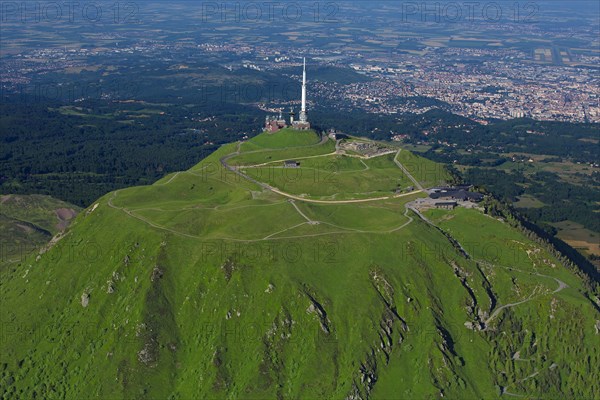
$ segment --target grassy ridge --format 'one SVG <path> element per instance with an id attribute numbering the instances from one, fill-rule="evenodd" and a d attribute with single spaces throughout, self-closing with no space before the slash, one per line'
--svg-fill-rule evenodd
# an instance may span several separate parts
<path id="1" fill-rule="evenodd" d="M 256 148 L 277 149 L 281 149 L 291 147 L 299 147 L 319 144 L 320 138 L 318 134 L 311 130 L 305 131 L 299 131 L 289 128 L 279 130 L 276 134 L 266 133 L 254 137 L 244 144 L 243 150 L 246 151 L 255 150 Z"/>
<path id="2" fill-rule="evenodd" d="M 598 351 L 593 349 L 595 310 L 578 291 L 582 284 L 550 255 L 510 227 L 475 210 L 435 211 L 426 215 L 440 230 L 406 209 L 405 203 L 421 194 L 355 204 L 291 202 L 286 197 L 265 190 L 222 167 L 220 159 L 238 148 L 233 144 L 224 147 L 188 171 L 168 176 L 151 186 L 130 188 L 105 195 L 78 217 L 66 235 L 38 259 L 31 258 L 7 271 L 0 284 L 2 340 L 0 344 L 1 395 L 5 398 L 316 398 L 436 398 L 498 398 L 502 392 L 537 398 L 560 396 L 591 397 L 598 389 Z M 371 168 L 356 172 L 386 175 L 390 181 L 408 178 L 386 156 L 364 162 Z M 345 195 L 370 188 L 356 186 L 341 173 L 338 188 Z M 283 148 L 289 147 L 289 136 L 279 140 L 276 134 L 253 139 L 266 148 L 272 139 Z M 470 257 L 465 259 L 440 228 L 466 247 Z M 341 159 L 340 172 L 353 171 L 358 163 Z M 500 253 L 482 252 L 478 247 L 493 243 Z M 484 330 L 469 329 L 464 323 L 486 325 Z M 500 306 L 531 300 L 496 312 Z M 559 285 L 556 278 L 568 286 L 553 294 Z M 359 184 L 373 176 L 362 175 Z"/>
<path id="3" fill-rule="evenodd" d="M 0 265 L 22 259 L 28 254 L 49 241 L 52 237 L 66 228 L 81 208 L 49 196 L 37 195 L 1 195 L 0 200 Z"/>

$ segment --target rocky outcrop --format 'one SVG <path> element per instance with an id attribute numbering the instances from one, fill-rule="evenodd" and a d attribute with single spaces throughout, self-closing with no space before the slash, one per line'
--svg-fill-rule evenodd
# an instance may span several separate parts
<path id="1" fill-rule="evenodd" d="M 310 314 L 315 314 L 318 318 L 321 329 L 324 333 L 329 334 L 331 330 L 330 329 L 330 325 L 331 323 L 327 316 L 326 312 L 322 305 L 313 297 L 309 294 L 305 292 L 306 296 L 307 296 L 311 303 L 308 307 L 306 311 Z"/>
<path id="2" fill-rule="evenodd" d="M 231 279 L 234 271 L 235 271 L 236 267 L 231 259 L 227 259 L 221 267 L 221 271 L 222 270 L 226 280 L 228 283 Z"/>
<path id="3" fill-rule="evenodd" d="M 83 308 L 87 307 L 89 303 L 90 295 L 87 291 L 84 291 L 82 295 L 81 296 L 81 304 Z"/>
<path id="4" fill-rule="evenodd" d="M 400 322 L 402 330 L 407 331 L 409 330 L 407 323 L 398 313 L 394 298 L 395 290 L 385 277 L 381 271 L 372 270 L 370 274 L 372 284 L 388 312 L 392 314 L 394 318 Z"/>
<path id="5" fill-rule="evenodd" d="M 496 296 L 494 295 L 491 284 L 481 268 L 479 262 L 475 264 L 482 278 L 482 285 L 486 292 L 490 300 L 490 307 L 487 313 L 491 313 L 495 307 L 497 302 Z"/>
<path id="6" fill-rule="evenodd" d="M 164 273 L 164 272 L 158 265 L 154 267 L 151 274 L 151 282 L 156 282 L 163 277 Z"/>
<path id="7" fill-rule="evenodd" d="M 449 261 L 452 267 L 455 275 L 459 280 L 461 284 L 468 294 L 470 303 L 467 307 L 467 311 L 470 316 L 473 320 L 466 323 L 465 322 L 465 326 L 470 329 L 479 330 L 483 328 L 483 324 L 481 320 L 485 313 L 480 310 L 478 304 L 477 299 L 473 290 L 470 286 L 468 282 L 469 273 L 458 265 L 455 261 Z"/>
<path id="8" fill-rule="evenodd" d="M 404 333 L 409 331 L 408 323 L 399 315 L 395 301 L 395 292 L 394 288 L 380 268 L 373 268 L 370 273 L 371 282 L 375 291 L 384 307 L 380 318 L 377 324 L 377 342 L 370 349 L 365 358 L 361 363 L 355 379 L 353 383 L 352 388 L 346 398 L 350 400 L 365 400 L 370 398 L 370 394 L 378 379 L 378 366 L 381 361 L 386 365 L 389 363 L 392 351 L 404 341 Z"/>
<path id="9" fill-rule="evenodd" d="M 290 342 L 293 328 L 296 323 L 287 309 L 282 308 L 273 321 L 270 328 L 263 337 L 263 341 L 264 349 L 261 362 L 259 365 L 259 378 L 256 384 L 264 390 L 275 384 L 278 388 L 277 393 L 277 398 L 283 398 L 282 388 L 284 387 L 286 382 L 285 369 L 281 355 L 285 352 L 285 348 Z"/>
<path id="10" fill-rule="evenodd" d="M 346 397 L 347 400 L 366 400 L 370 398 L 370 394 L 378 379 L 377 371 L 378 369 L 376 352 L 375 349 L 371 348 L 364 361 L 361 362 L 358 373 L 358 378 L 353 382 L 352 387 L 349 393 Z"/>

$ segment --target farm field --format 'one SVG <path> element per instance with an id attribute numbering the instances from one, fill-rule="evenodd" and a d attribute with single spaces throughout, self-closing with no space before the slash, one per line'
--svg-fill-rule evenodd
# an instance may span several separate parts
<path id="1" fill-rule="evenodd" d="M 574 248 L 593 255 L 600 256 L 600 241 L 598 237 L 598 234 L 586 228 L 580 224 L 570 221 L 562 221 L 564 222 L 555 223 L 554 226 L 559 229 L 558 237 L 566 242 Z"/>

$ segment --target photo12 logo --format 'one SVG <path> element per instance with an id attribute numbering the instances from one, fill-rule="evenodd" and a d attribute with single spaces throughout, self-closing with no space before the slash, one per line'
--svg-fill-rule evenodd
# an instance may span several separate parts
<path id="1" fill-rule="evenodd" d="M 66 77 L 64 81 L 50 81 L 38 83 L 21 84 L 15 85 L 8 89 L 2 90 L 1 93 L 12 94 L 16 95 L 10 100 L 22 103 L 79 103 L 88 100 L 127 100 L 138 97 L 140 91 L 140 87 L 138 82 L 130 80 L 120 79 L 109 79 L 85 82 L 74 79 L 68 81 Z"/>
<path id="2" fill-rule="evenodd" d="M 291 241 L 267 240 L 256 242 L 229 242 L 225 240 L 217 240 L 203 241 L 200 246 L 202 262 L 215 262 L 223 265 L 230 263 L 253 265 L 261 265 L 267 263 L 284 263 L 288 265 L 295 264 L 299 265 L 309 263 L 338 264 L 341 260 L 341 250 L 340 242 L 334 238 L 323 238 L 310 242 L 303 243 Z"/>
<path id="3" fill-rule="evenodd" d="M 454 2 L 442 2 L 421 1 L 417 2 L 405 2 L 401 4 L 401 14 L 402 22 L 426 22 L 449 23 L 482 22 L 494 23 L 505 22 L 525 23 L 530 22 L 536 22 L 536 17 L 538 17 L 540 8 L 538 4 L 534 2 L 480 2 L 476 1 Z"/>
<path id="4" fill-rule="evenodd" d="M 109 3 L 66 1 L 5 1 L 0 3 L 0 22 L 5 23 L 20 23 L 24 24 L 33 23 L 80 23 L 84 22 L 91 23 L 102 23 L 125 24 L 138 23 L 140 8 L 137 2 L 115 2 Z"/>
<path id="5" fill-rule="evenodd" d="M 263 84 L 247 84 L 225 83 L 218 85 L 214 85 L 201 83 L 197 83 L 195 79 L 185 79 L 185 87 L 197 89 L 197 95 L 193 98 L 197 104 L 232 103 L 257 103 L 262 102 L 267 104 L 284 100 L 295 99 L 300 98 L 300 86 L 295 82 L 287 82 L 283 83 L 275 82 L 267 82 Z"/>
<path id="6" fill-rule="evenodd" d="M 211 1 L 201 3 L 201 20 L 204 22 L 217 22 L 221 23 L 232 22 L 272 22 L 276 21 L 295 22 L 305 21 L 306 22 L 338 22 L 338 16 L 340 9 L 339 3 L 334 2 L 302 1 L 292 2 L 288 1 L 274 2 L 270 1 L 250 2 L 215 2 Z"/>

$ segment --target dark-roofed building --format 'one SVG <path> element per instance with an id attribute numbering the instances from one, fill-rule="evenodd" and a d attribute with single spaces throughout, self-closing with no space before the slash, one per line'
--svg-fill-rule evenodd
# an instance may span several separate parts
<path id="1" fill-rule="evenodd" d="M 287 168 L 296 168 L 300 167 L 300 162 L 293 160 L 288 160 L 284 161 L 284 167 Z"/>
<path id="2" fill-rule="evenodd" d="M 465 189 L 466 185 L 458 187 L 446 187 L 434 188 L 432 192 L 429 197 L 433 199 L 438 199 L 442 200 L 446 199 L 459 200 L 465 201 L 478 202 L 482 201 L 484 196 L 479 193 L 469 191 Z"/>
<path id="3" fill-rule="evenodd" d="M 451 210 L 455 208 L 458 205 L 456 201 L 441 201 L 443 202 L 438 202 L 434 203 L 434 206 L 439 209 L 447 209 Z"/>

